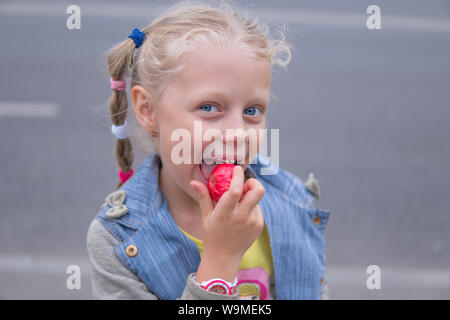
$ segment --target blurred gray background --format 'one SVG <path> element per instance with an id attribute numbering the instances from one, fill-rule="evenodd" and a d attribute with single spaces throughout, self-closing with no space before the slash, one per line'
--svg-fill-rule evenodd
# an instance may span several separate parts
<path id="1" fill-rule="evenodd" d="M 284 23 L 291 43 L 295 46 L 291 63 L 286 71 L 274 68 L 272 92 L 278 99 L 272 99 L 268 121 L 269 127 L 280 129 L 280 166 L 303 179 L 312 171 L 319 180 L 322 196 L 316 206 L 332 211 L 326 230 L 327 246 L 327 274 L 331 299 L 450 299 L 450 146 L 450 0 L 367 1 L 265 1 L 238 1 L 270 26 L 274 32 Z M 135 27 L 143 28 L 164 8 L 174 1 L 29 1 L 2 1 L 0 5 L 0 166 L 0 299 L 91 299 L 90 269 L 85 240 L 88 226 L 107 195 L 115 189 L 118 168 L 114 156 L 115 139 L 111 133 L 107 102 L 110 95 L 109 80 L 103 58 L 108 48 L 126 38 Z M 81 7 L 81 30 L 68 30 L 66 9 L 71 3 Z M 368 30 L 366 9 L 371 3 L 381 7 L 381 30 Z M 66 286 L 68 265 L 79 265 L 81 272 L 81 289 L 69 290 Z M 368 290 L 366 268 L 375 264 L 381 269 L 381 289 Z M 138 167 L 145 156 L 137 153 L 134 168 Z"/>

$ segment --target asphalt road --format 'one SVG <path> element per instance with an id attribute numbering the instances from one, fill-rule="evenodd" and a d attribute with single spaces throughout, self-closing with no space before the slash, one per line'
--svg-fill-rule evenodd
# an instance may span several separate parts
<path id="1" fill-rule="evenodd" d="M 450 5 L 448 1 L 377 1 L 381 8 L 382 30 L 368 30 L 365 24 L 367 1 L 325 1 L 318 4 L 295 1 L 258 1 L 256 5 L 242 1 L 249 9 L 257 11 L 270 23 L 287 23 L 288 37 L 295 47 L 291 63 L 286 71 L 274 69 L 272 92 L 278 98 L 271 101 L 268 122 L 269 127 L 280 129 L 280 166 L 304 179 L 311 170 L 319 180 L 323 197 L 316 205 L 331 211 L 326 233 L 328 276 L 331 298 L 354 299 L 450 299 L 450 146 Z M 136 6 L 148 6 L 149 11 L 131 10 L 120 1 L 98 2 L 78 1 L 82 15 L 81 30 L 67 30 L 65 8 L 73 3 L 66 1 L 44 3 L 4 2 L 0 5 L 0 146 L 0 299 L 26 298 L 75 299 L 91 297 L 89 264 L 85 246 L 87 227 L 107 194 L 115 189 L 117 169 L 114 154 L 115 139 L 111 134 L 107 103 L 110 92 L 108 76 L 102 58 L 109 47 L 127 37 L 132 28 L 147 26 L 156 13 L 150 9 L 164 1 L 135 1 Z M 81 290 L 66 289 L 66 268 L 70 265 L 79 265 L 82 273 Z M 381 272 L 381 289 L 369 290 L 366 285 L 368 265 L 379 265 Z M 136 154 L 135 168 L 145 155 Z"/>

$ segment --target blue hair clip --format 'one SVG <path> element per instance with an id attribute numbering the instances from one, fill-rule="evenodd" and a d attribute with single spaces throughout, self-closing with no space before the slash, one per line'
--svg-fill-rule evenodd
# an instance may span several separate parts
<path id="1" fill-rule="evenodd" d="M 145 39 L 145 34 L 137 28 L 135 28 L 132 32 L 128 37 L 128 38 L 132 38 L 134 41 L 137 49 L 138 48 L 142 45 L 142 44 Z"/>

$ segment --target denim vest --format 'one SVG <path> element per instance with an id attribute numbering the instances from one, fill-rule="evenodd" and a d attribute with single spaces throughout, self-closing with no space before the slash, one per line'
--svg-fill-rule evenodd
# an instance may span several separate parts
<path id="1" fill-rule="evenodd" d="M 109 218 L 104 215 L 110 207 L 106 206 L 97 213 L 96 217 L 119 242 L 115 247 L 116 254 L 123 264 L 145 284 L 149 290 L 163 300 L 178 299 L 186 286 L 186 281 L 189 274 L 197 271 L 201 258 L 198 246 L 181 232 L 168 209 L 165 197 L 159 187 L 159 173 L 161 162 L 158 154 L 148 155 L 134 175 L 118 190 L 126 190 L 125 204 L 129 212 L 118 218 Z M 330 211 L 313 208 L 310 203 L 314 198 L 299 178 L 273 165 L 268 159 L 256 154 L 256 163 L 250 164 L 245 172 L 248 176 L 254 177 L 262 183 L 266 191 L 259 204 L 262 210 L 269 234 L 274 270 L 276 299 L 289 300 L 312 299 L 320 299 L 325 281 L 325 242 L 324 231 Z M 133 244 L 137 249 L 137 255 L 127 255 L 127 248 Z M 261 168 L 275 169 L 276 173 L 271 175 L 261 174 Z"/>

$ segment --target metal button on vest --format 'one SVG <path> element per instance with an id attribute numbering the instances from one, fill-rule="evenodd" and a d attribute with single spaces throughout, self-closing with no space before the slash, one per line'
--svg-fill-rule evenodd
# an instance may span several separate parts
<path id="1" fill-rule="evenodd" d="M 129 257 L 133 257 L 137 255 L 138 251 L 137 247 L 134 245 L 128 245 L 126 248 L 126 253 Z"/>
<path id="2" fill-rule="evenodd" d="M 318 225 L 319 224 L 321 220 L 320 217 L 315 217 L 313 220 L 314 225 Z"/>

